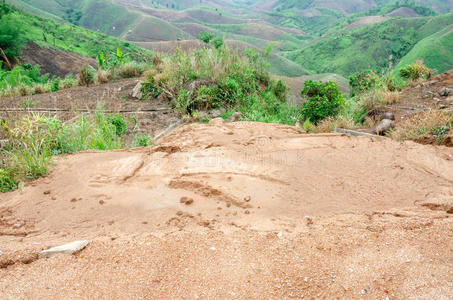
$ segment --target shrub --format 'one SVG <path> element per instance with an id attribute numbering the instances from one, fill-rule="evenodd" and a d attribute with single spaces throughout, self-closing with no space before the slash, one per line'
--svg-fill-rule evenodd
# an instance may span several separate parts
<path id="1" fill-rule="evenodd" d="M 372 71 L 363 71 L 365 72 L 361 72 L 354 75 L 349 78 L 350 91 L 351 97 L 361 94 L 365 92 L 373 89 L 376 88 L 379 82 L 379 76 L 375 73 Z"/>
<path id="2" fill-rule="evenodd" d="M 121 115 L 117 114 L 116 114 L 112 116 L 108 116 L 107 119 L 109 122 L 115 126 L 116 135 L 120 137 L 126 133 L 128 127 L 126 122 Z"/>
<path id="3" fill-rule="evenodd" d="M 216 38 L 212 40 L 212 44 L 216 50 L 217 49 L 218 49 L 222 47 L 224 43 L 223 38 L 219 37 Z"/>
<path id="4" fill-rule="evenodd" d="M 0 165 L 0 192 L 5 192 L 16 189 L 18 186 L 18 181 L 16 177 L 15 170 L 13 169 L 9 166 L 3 166 L 5 168 L 2 168 L 2 164 L 1 162 Z"/>
<path id="5" fill-rule="evenodd" d="M 422 61 L 418 61 L 410 65 L 408 65 L 399 70 L 399 73 L 402 78 L 408 79 L 414 81 L 416 81 L 423 78 L 429 78 L 433 75 L 432 74 L 431 70 L 427 67 L 426 67 Z"/>
<path id="6" fill-rule="evenodd" d="M 60 88 L 60 78 L 54 76 L 51 81 L 50 84 L 50 88 L 51 92 L 54 92 L 59 90 Z"/>
<path id="7" fill-rule="evenodd" d="M 91 66 L 84 65 L 80 70 L 78 76 L 78 84 L 82 86 L 86 86 L 88 87 L 89 85 L 94 83 L 94 77 L 93 72 Z"/>
<path id="8" fill-rule="evenodd" d="M 143 83 L 142 81 L 141 91 L 145 98 L 154 99 L 152 98 L 157 98 L 162 92 L 158 85 L 159 83 L 155 78 L 157 75 L 155 70 L 150 70 L 146 72 L 145 73 L 145 77 Z"/>
<path id="9" fill-rule="evenodd" d="M 320 120 L 338 115 L 341 107 L 344 103 L 344 98 L 336 83 L 331 81 L 325 82 L 317 82 L 311 80 L 304 82 L 304 88 L 300 94 L 308 100 L 301 105 L 301 112 L 305 119 L 308 119 L 316 125 Z"/>
<path id="10" fill-rule="evenodd" d="M 50 92 L 50 87 L 48 85 L 38 84 L 34 84 L 32 90 L 32 94 L 39 94 L 46 93 Z"/>
<path id="11" fill-rule="evenodd" d="M 107 116 L 99 106 L 95 114 L 86 116 L 81 113 L 72 123 L 63 123 L 55 117 L 48 117 L 37 114 L 29 115 L 20 120 L 10 129 L 6 123 L 2 124 L 2 135 L 6 137 L 8 142 L 0 154 L 0 191 L 3 192 L 17 188 L 19 180 L 33 179 L 47 174 L 51 163 L 51 156 L 63 153 L 69 153 L 82 150 L 90 149 L 105 150 L 122 148 L 123 144 L 120 138 L 127 131 L 127 124 L 120 115 Z M 137 138 L 137 142 L 145 143 L 145 137 Z"/>
<path id="12" fill-rule="evenodd" d="M 199 35 L 199 39 L 204 42 L 208 44 L 215 36 L 214 34 L 208 31 L 203 31 L 205 32 L 200 32 Z"/>

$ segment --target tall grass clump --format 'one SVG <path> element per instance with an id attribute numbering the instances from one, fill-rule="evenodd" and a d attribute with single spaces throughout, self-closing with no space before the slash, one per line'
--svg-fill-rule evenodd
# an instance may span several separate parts
<path id="1" fill-rule="evenodd" d="M 108 115 L 104 113 L 102 108 L 98 108 L 96 113 L 89 115 L 81 114 L 68 123 L 61 122 L 57 117 L 48 117 L 38 114 L 30 114 L 20 120 L 13 126 L 3 123 L 1 136 L 5 137 L 8 142 L 0 151 L 0 191 L 4 192 L 17 188 L 19 181 L 34 179 L 48 174 L 52 156 L 65 153 L 71 153 L 87 149 L 106 150 L 122 148 L 125 144 L 122 138 L 128 128 L 128 122 L 119 115 Z M 138 135 L 134 139 L 133 145 L 149 145 L 149 137 Z"/>
<path id="2" fill-rule="evenodd" d="M 286 103 L 287 88 L 283 81 L 272 79 L 267 70 L 269 66 L 262 54 L 254 50 L 246 50 L 243 55 L 223 45 L 217 49 L 205 48 L 186 54 L 180 51 L 171 56 L 163 57 L 157 66 L 152 70 L 147 72 L 142 87 L 142 91 L 148 99 L 157 97 L 168 100 L 179 113 L 185 115 L 196 115 L 198 111 L 222 108 L 229 110 L 241 111 L 245 119 L 256 121 L 274 122 L 292 124 L 298 119 L 300 114 L 298 109 L 289 107 Z"/>
<path id="3" fill-rule="evenodd" d="M 418 61 L 414 63 L 404 67 L 399 70 L 399 74 L 402 78 L 415 82 L 421 79 L 428 79 L 432 76 L 432 72 L 427 66 L 426 67 L 422 61 Z"/>
<path id="4" fill-rule="evenodd" d="M 453 114 L 447 111 L 432 110 L 420 113 L 413 117 L 399 123 L 397 128 L 391 131 L 388 135 L 392 138 L 399 141 L 410 140 L 432 142 L 442 144 L 447 137 L 453 135 Z"/>

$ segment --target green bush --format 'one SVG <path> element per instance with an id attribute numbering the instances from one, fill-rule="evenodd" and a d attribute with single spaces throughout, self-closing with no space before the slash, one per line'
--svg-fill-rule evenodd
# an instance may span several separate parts
<path id="1" fill-rule="evenodd" d="M 217 49 L 218 49 L 222 47 L 224 43 L 224 42 L 223 38 L 219 37 L 216 37 L 216 38 L 212 40 L 212 44 L 216 50 Z"/>
<path id="2" fill-rule="evenodd" d="M 376 88 L 379 82 L 379 76 L 375 73 L 372 71 L 362 71 L 364 72 L 360 72 L 353 75 L 349 78 L 350 91 L 351 97 L 352 97 L 370 90 Z"/>
<path id="3" fill-rule="evenodd" d="M 431 70 L 423 64 L 423 62 L 418 61 L 401 69 L 399 71 L 400 76 L 403 78 L 415 81 L 420 79 L 423 78 L 430 78 L 432 74 Z"/>
<path id="4" fill-rule="evenodd" d="M 301 92 L 302 97 L 308 100 L 301 105 L 301 112 L 305 120 L 308 119 L 315 124 L 328 117 L 335 117 L 340 111 L 340 109 L 344 103 L 344 98 L 336 83 L 331 81 L 323 82 L 317 82 L 311 80 L 304 82 L 304 88 Z"/>
<path id="5" fill-rule="evenodd" d="M 200 32 L 199 35 L 199 39 L 204 42 L 208 44 L 215 36 L 214 34 L 208 31 L 203 31 L 205 32 Z"/>
<path id="6" fill-rule="evenodd" d="M 112 116 L 108 116 L 107 119 L 109 122 L 115 126 L 115 129 L 116 135 L 120 137 L 126 133 L 128 125 L 121 115 L 117 114 L 116 114 Z"/>

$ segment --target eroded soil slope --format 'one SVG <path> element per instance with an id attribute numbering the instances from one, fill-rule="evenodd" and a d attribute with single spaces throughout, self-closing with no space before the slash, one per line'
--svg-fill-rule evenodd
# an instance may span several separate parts
<path id="1" fill-rule="evenodd" d="M 452 148 L 419 145 L 411 142 L 398 143 L 388 139 L 378 140 L 348 137 L 337 134 L 313 135 L 299 134 L 295 128 L 281 125 L 243 122 L 227 123 L 215 120 L 208 124 L 193 124 L 180 127 L 162 138 L 156 147 L 106 152 L 89 152 L 57 157 L 51 175 L 27 185 L 21 190 L 1 195 L 0 206 L 0 273 L 1 297 L 9 299 L 32 298 L 168 299 L 236 299 L 333 298 L 368 298 L 377 299 L 429 298 L 446 299 L 453 293 L 453 164 Z M 37 259 L 36 253 L 49 247 L 81 239 L 91 240 L 87 248 L 75 255 L 59 255 L 46 259 Z"/>

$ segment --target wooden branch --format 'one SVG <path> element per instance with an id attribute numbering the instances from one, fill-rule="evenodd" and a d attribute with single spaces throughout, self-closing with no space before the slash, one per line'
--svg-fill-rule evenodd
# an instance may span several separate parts
<path id="1" fill-rule="evenodd" d="M 0 46 L 0 51 L 2 55 L 10 69 L 12 69 L 12 66 L 7 57 L 2 48 Z"/>

